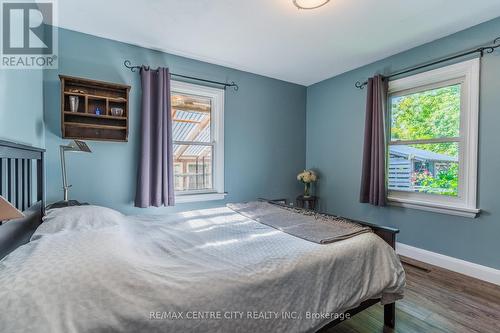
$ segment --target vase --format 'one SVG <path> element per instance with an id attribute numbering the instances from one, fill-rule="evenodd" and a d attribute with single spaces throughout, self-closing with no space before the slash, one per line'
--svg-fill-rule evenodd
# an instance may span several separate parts
<path id="1" fill-rule="evenodd" d="M 303 197 L 305 198 L 309 198 L 311 196 L 310 193 L 311 183 L 304 183 L 304 193 Z"/>
<path id="2" fill-rule="evenodd" d="M 70 111 L 72 112 L 76 112 L 78 111 L 79 103 L 79 97 L 77 96 L 69 96 L 70 107 Z"/>

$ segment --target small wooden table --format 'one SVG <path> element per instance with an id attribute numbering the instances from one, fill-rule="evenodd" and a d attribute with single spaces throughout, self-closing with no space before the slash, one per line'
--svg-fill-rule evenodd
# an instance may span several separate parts
<path id="1" fill-rule="evenodd" d="M 303 195 L 299 195 L 296 199 L 296 203 L 297 207 L 312 210 L 316 210 L 317 203 L 318 199 L 319 198 L 315 196 L 305 197 Z"/>

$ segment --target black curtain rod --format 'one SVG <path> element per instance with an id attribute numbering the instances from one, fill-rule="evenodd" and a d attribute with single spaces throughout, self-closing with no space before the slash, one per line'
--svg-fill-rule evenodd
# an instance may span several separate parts
<path id="1" fill-rule="evenodd" d="M 185 79 L 198 81 L 223 86 L 225 90 L 228 87 L 232 87 L 235 91 L 239 91 L 239 87 L 233 80 L 231 83 L 214 81 L 200 78 L 183 75 L 174 73 L 170 73 L 172 77 L 173 76 L 183 78 Z M 124 66 L 134 72 L 141 69 L 142 66 L 133 66 L 131 62 L 129 60 L 125 60 L 124 62 Z M 148 70 L 150 70 L 150 66 L 143 66 Z"/>
<path id="2" fill-rule="evenodd" d="M 492 45 L 489 45 L 481 47 L 444 58 L 438 60 L 413 67 L 397 72 L 396 72 L 384 77 L 389 79 L 390 78 L 408 73 L 439 64 L 445 62 L 464 57 L 472 54 L 479 53 L 480 57 L 483 57 L 485 53 L 493 53 L 496 49 L 500 47 L 500 36 L 494 40 Z M 354 84 L 356 88 L 363 89 L 368 83 L 368 81 L 362 82 L 358 81 Z"/>

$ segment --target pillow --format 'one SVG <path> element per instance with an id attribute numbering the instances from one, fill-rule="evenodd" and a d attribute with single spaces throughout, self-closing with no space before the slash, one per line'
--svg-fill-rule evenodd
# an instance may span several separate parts
<path id="1" fill-rule="evenodd" d="M 31 240 L 37 239 L 43 235 L 63 232 L 87 230 L 113 226 L 120 224 L 126 216 L 115 210 L 109 208 L 98 206 L 86 205 L 84 206 L 75 206 L 53 209 L 49 209 L 43 218 L 43 222 L 37 229 L 31 238 Z"/>

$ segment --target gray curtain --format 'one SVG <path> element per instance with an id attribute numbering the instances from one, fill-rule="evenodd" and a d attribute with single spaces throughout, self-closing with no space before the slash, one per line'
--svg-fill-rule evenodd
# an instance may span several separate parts
<path id="1" fill-rule="evenodd" d="M 368 80 L 365 124 L 363 157 L 361 187 L 360 196 L 360 202 L 365 203 L 369 203 L 376 206 L 386 206 L 386 163 L 385 165 L 386 151 L 385 121 L 388 86 L 386 81 L 382 76 L 378 75 Z"/>
<path id="2" fill-rule="evenodd" d="M 172 129 L 172 122 L 170 92 L 170 74 L 168 68 L 160 68 L 156 70 L 149 70 L 143 66 L 140 70 L 142 91 L 141 118 L 141 139 L 137 186 L 136 191 L 135 206 L 143 208 L 151 206 L 174 206 L 173 158 Z"/>

